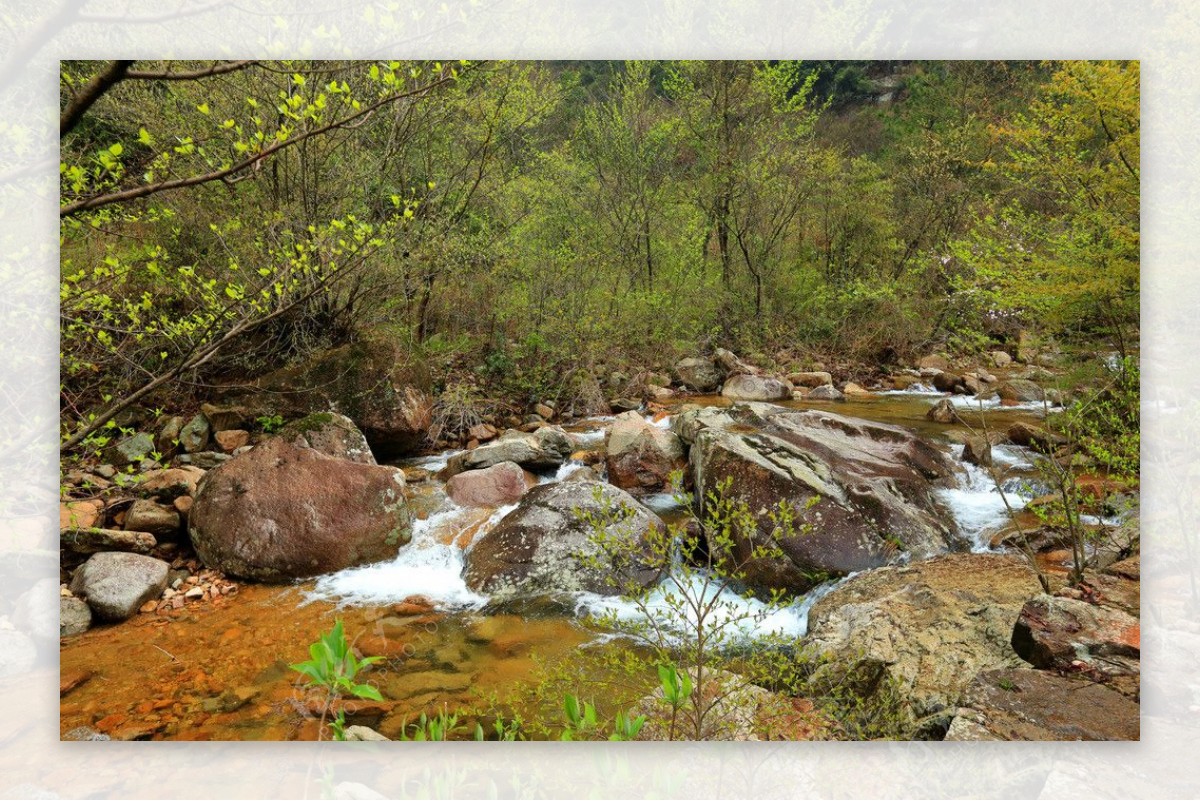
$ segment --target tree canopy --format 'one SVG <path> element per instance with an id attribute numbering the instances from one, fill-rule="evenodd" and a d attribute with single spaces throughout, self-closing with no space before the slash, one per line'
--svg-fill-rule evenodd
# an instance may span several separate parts
<path id="1" fill-rule="evenodd" d="M 61 297 L 63 438 L 69 448 L 102 429 L 130 401 L 248 378 L 372 330 L 382 330 L 420 356 L 512 393 L 549 397 L 565 391 L 571 372 L 632 362 L 660 367 L 680 355 L 717 344 L 767 356 L 785 349 L 813 356 L 887 362 L 929 347 L 983 348 L 1025 329 L 1063 338 L 1113 339 L 1124 349 L 1137 326 L 1139 223 L 1139 75 L 1137 62 L 515 62 L 116 61 L 63 63 L 61 71 Z"/>

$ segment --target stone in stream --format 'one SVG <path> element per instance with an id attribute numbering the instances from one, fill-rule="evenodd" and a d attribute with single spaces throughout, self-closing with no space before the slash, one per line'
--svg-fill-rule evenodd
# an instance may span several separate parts
<path id="1" fill-rule="evenodd" d="M 313 449 L 327 456 L 374 466 L 376 461 L 365 436 L 348 416 L 329 412 L 317 412 L 288 423 L 277 433 L 278 437 L 294 444 Z"/>
<path id="2" fill-rule="evenodd" d="M 832 386 L 833 382 L 832 375 L 824 371 L 814 371 L 810 372 L 802 372 L 792 373 L 787 376 L 788 381 L 796 386 L 814 388 L 827 385 Z"/>
<path id="3" fill-rule="evenodd" d="M 792 388 L 788 383 L 777 378 L 745 374 L 731 375 L 726 381 L 721 392 L 722 396 L 736 400 L 753 401 L 766 401 L 785 400 L 791 398 Z"/>
<path id="4" fill-rule="evenodd" d="M 926 418 L 934 422 L 945 424 L 951 424 L 961 421 L 952 402 L 947 398 L 942 398 L 933 405 L 926 414 Z"/>
<path id="5" fill-rule="evenodd" d="M 699 392 L 711 392 L 717 389 L 721 384 L 724 374 L 712 359 L 700 357 L 693 357 L 680 360 L 674 367 L 674 371 L 679 383 L 688 389 Z"/>
<path id="6" fill-rule="evenodd" d="M 1140 708 L 1137 703 L 1102 685 L 1081 677 L 1065 677 L 1046 671 L 1023 669 L 999 669 L 980 672 L 967 689 L 945 736 L 945 741 L 1043 741 L 1082 740 L 1087 741 L 1138 740 L 1140 735 Z"/>
<path id="7" fill-rule="evenodd" d="M 1032 380 L 1013 378 L 989 388 L 977 397 L 982 400 L 990 400 L 998 397 L 1002 401 L 1007 401 L 1011 403 L 1022 403 L 1043 402 L 1046 397 L 1044 390 Z"/>
<path id="8" fill-rule="evenodd" d="M 977 466 L 986 467 L 992 465 L 992 452 L 989 437 L 981 436 L 967 436 L 963 443 L 963 461 Z"/>
<path id="9" fill-rule="evenodd" d="M 644 588 L 657 579 L 659 573 L 638 557 L 652 528 L 663 528 L 663 521 L 622 490 L 600 482 L 569 481 L 536 486 L 525 495 L 518 507 L 475 541 L 468 553 L 464 577 L 469 588 L 501 600 L 566 592 L 589 591 L 604 595 L 616 595 L 629 584 Z M 611 554 L 595 545 L 596 531 L 581 515 L 592 515 L 604 536 L 612 538 L 623 558 L 632 558 L 626 569 L 619 569 Z"/>
<path id="10" fill-rule="evenodd" d="M 524 470 L 514 462 L 502 462 L 487 468 L 467 471 L 453 476 L 446 482 L 446 492 L 453 501 L 459 505 L 473 507 L 497 507 L 515 503 L 523 496 L 530 487 L 536 484 L 536 478 Z"/>
<path id="11" fill-rule="evenodd" d="M 638 412 L 627 412 L 618 416 L 608 432 L 605 461 L 611 483 L 627 491 L 656 492 L 669 486 L 671 473 L 684 467 L 686 463 L 682 444 L 677 435 L 670 431 L 649 423 Z"/>
<path id="12" fill-rule="evenodd" d="M 705 519 L 708 496 L 727 482 L 726 500 L 744 503 L 757 524 L 753 531 L 736 537 L 729 558 L 746 569 L 746 582 L 754 588 L 802 593 L 829 577 L 878 566 L 900 558 L 926 558 L 958 544 L 950 515 L 937 501 L 933 490 L 954 476 L 954 466 L 943 452 L 903 428 L 844 417 L 819 410 L 795 411 L 765 404 L 737 404 L 726 409 L 686 409 L 672 417 L 672 428 L 691 447 L 689 462 L 699 518 Z M 793 526 L 782 530 L 773 517 L 783 503 L 790 510 Z M 777 553 L 756 556 L 756 548 L 776 539 Z"/>
<path id="13" fill-rule="evenodd" d="M 1047 453 L 1067 442 L 1066 438 L 1048 431 L 1044 428 L 1026 423 L 1016 422 L 1011 425 L 1007 431 L 1008 440 L 1016 445 Z"/>
<path id="14" fill-rule="evenodd" d="M 820 385 L 810 390 L 806 397 L 807 400 L 837 401 L 842 401 L 846 398 L 843 393 L 831 385 Z"/>
<path id="15" fill-rule="evenodd" d="M 444 480 L 464 471 L 482 469 L 506 462 L 512 462 L 529 469 L 544 469 L 559 466 L 568 459 L 576 446 L 570 436 L 557 426 L 545 426 L 531 433 L 509 431 L 495 441 L 471 450 L 462 452 L 450 458 L 445 469 L 440 474 Z"/>
<path id="16" fill-rule="evenodd" d="M 71 584 L 71 590 L 75 595 L 84 597 L 95 615 L 103 621 L 117 622 L 132 616 L 146 601 L 158 598 L 166 587 L 169 567 L 167 563 L 151 557 L 132 553 L 104 552 L 95 554 L 77 570 Z"/>
<path id="17" fill-rule="evenodd" d="M 949 372 L 943 371 L 933 376 L 932 381 L 934 387 L 938 392 L 951 393 L 963 385 L 963 377 Z"/>
<path id="18" fill-rule="evenodd" d="M 92 622 L 92 612 L 87 603 L 80 599 L 72 596 L 60 597 L 59 624 L 60 628 L 59 633 L 61 637 L 73 636 L 87 631 Z"/>
<path id="19" fill-rule="evenodd" d="M 189 514 L 189 534 L 202 563 L 232 576 L 274 582 L 312 576 L 392 558 L 411 536 L 411 514 L 402 495 L 405 479 L 397 468 L 363 464 L 334 458 L 307 447 L 298 446 L 275 437 L 206 473 Z"/>
<path id="20" fill-rule="evenodd" d="M 830 656 L 838 666 L 873 666 L 900 691 L 916 720 L 955 708 L 964 689 L 981 670 L 1018 667 L 1024 664 L 1008 643 L 1012 626 L 1026 600 L 1041 591 L 1036 575 L 1021 556 L 963 553 L 943 556 L 902 566 L 891 566 L 854 576 L 822 597 L 811 607 L 807 645 L 815 652 Z"/>

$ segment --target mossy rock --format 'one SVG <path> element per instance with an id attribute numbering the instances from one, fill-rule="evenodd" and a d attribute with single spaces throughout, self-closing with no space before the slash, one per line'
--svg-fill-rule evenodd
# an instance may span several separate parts
<path id="1" fill-rule="evenodd" d="M 413 452 L 422 444 L 432 419 L 432 403 L 429 396 L 430 378 L 426 367 L 415 355 L 387 336 L 372 332 L 354 343 L 320 352 L 301 363 L 270 373 L 259 381 L 253 394 L 241 396 L 239 400 L 253 409 L 256 416 L 279 414 L 287 418 L 304 417 L 311 414 L 338 413 L 350 418 L 362 433 L 376 455 L 386 458 Z M 309 425 L 322 425 L 325 421 L 313 420 Z"/>

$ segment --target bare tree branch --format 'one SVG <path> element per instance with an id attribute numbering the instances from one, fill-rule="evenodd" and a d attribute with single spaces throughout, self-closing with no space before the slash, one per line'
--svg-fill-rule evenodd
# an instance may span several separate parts
<path id="1" fill-rule="evenodd" d="M 125 78 L 131 80 L 153 80 L 178 81 L 195 80 L 241 70 L 256 64 L 254 60 L 219 62 L 208 68 L 186 72 L 156 71 L 137 71 L 131 70 L 126 73 Z"/>
<path id="2" fill-rule="evenodd" d="M 60 139 L 75 128 L 86 112 L 113 86 L 124 78 L 134 62 L 130 60 L 119 60 L 111 62 L 85 85 L 79 94 L 75 95 L 60 115 Z"/>

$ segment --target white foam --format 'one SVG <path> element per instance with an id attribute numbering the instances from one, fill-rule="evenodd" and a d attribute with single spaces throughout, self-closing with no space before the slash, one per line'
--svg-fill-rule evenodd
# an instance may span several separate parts
<path id="1" fill-rule="evenodd" d="M 423 595 L 440 607 L 477 608 L 486 603 L 487 598 L 469 589 L 463 580 L 464 552 L 455 545 L 441 543 L 436 534 L 458 524 L 468 512 L 452 503 L 426 519 L 414 521 L 411 540 L 392 561 L 348 569 L 320 577 L 310 594 L 310 598 L 334 601 L 344 605 L 379 605 L 397 602 L 411 595 Z M 484 526 L 492 525 L 500 518 L 494 515 Z"/>
<path id="2" fill-rule="evenodd" d="M 559 466 L 556 471 L 552 476 L 544 476 L 540 477 L 538 483 L 541 484 L 558 483 L 564 481 L 576 472 L 587 466 L 578 461 L 568 460 Z"/>
<path id="3" fill-rule="evenodd" d="M 458 450 L 449 450 L 434 455 L 409 459 L 405 459 L 397 463 L 403 466 L 423 469 L 433 473 L 439 472 L 447 466 L 450 459 L 456 455 L 463 452 Z"/>
<path id="4" fill-rule="evenodd" d="M 658 513 L 671 512 L 684 507 L 676 497 L 674 493 L 656 493 L 640 498 L 640 502 L 645 506 Z"/>
<path id="5" fill-rule="evenodd" d="M 964 462 L 962 472 L 958 474 L 958 485 L 953 488 L 942 488 L 935 490 L 935 494 L 950 511 L 956 522 L 961 533 L 971 541 L 973 550 L 977 552 L 990 550 L 990 535 L 1005 525 L 1009 519 L 1008 508 L 1005 504 L 1005 499 L 1014 511 L 1024 507 L 1029 497 L 1008 491 L 1003 497 L 989 473 L 974 465 Z M 956 445 L 951 447 L 956 459 L 961 459 L 963 445 Z M 1005 454 L 1005 458 L 1016 458 L 1009 454 Z"/>
<path id="6" fill-rule="evenodd" d="M 572 436 L 581 447 L 584 446 L 594 445 L 604 441 L 607 433 L 606 429 L 577 432 L 572 432 Z"/>
<path id="7" fill-rule="evenodd" d="M 744 598 L 716 583 L 707 583 L 704 573 L 697 571 L 687 578 L 679 577 L 666 578 L 641 603 L 620 597 L 610 597 L 582 592 L 577 598 L 575 611 L 582 616 L 614 616 L 618 622 L 635 626 L 652 623 L 668 641 L 677 643 L 687 639 L 697 626 L 695 612 L 684 599 L 684 595 L 698 603 L 715 602 L 705 621 L 705 629 L 728 644 L 771 633 L 801 636 L 803 627 L 799 617 L 785 609 L 771 612 L 766 605 L 754 598 Z M 686 581 L 686 588 L 679 586 Z"/>
<path id="8" fill-rule="evenodd" d="M 888 390 L 875 393 L 879 395 L 890 396 L 915 396 L 942 395 L 942 393 L 932 386 L 921 383 L 916 383 L 903 390 Z"/>
<path id="9" fill-rule="evenodd" d="M 963 395 L 945 395 L 954 407 L 978 411 L 989 411 L 999 409 L 1006 411 L 1027 411 L 1043 413 L 1047 411 L 1054 412 L 1059 409 L 1051 404 L 1038 401 L 1003 405 L 999 397 L 982 400 L 975 396 Z"/>

